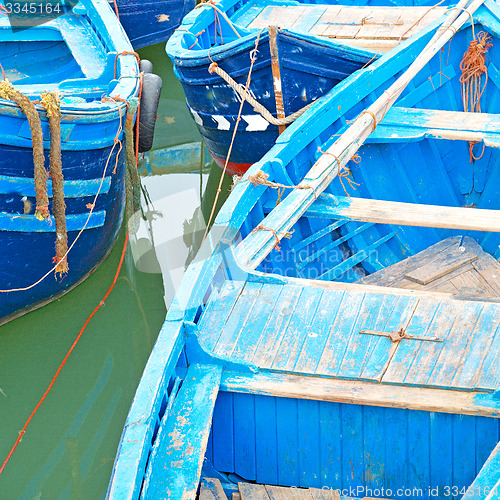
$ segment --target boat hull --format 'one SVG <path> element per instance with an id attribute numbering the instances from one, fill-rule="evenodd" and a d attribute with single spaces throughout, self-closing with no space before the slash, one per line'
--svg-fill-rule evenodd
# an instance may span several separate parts
<path id="1" fill-rule="evenodd" d="M 69 290 L 96 268 L 109 252 L 117 236 L 123 219 L 125 191 L 124 186 L 124 154 L 117 155 L 118 147 L 113 152 L 111 146 L 95 150 L 75 151 L 64 151 L 62 155 L 63 171 L 65 182 L 66 221 L 68 232 L 68 244 L 71 249 L 68 256 L 69 271 L 66 276 L 58 277 L 52 271 L 54 264 L 56 233 L 54 220 L 38 221 L 33 215 L 35 205 L 34 186 L 32 180 L 33 158 L 31 149 L 2 145 L 0 149 L 1 158 L 0 167 L 0 244 L 3 249 L 2 269 L 0 273 L 0 290 L 4 291 L 0 307 L 0 322 L 5 322 L 30 310 Z M 93 204 L 102 177 L 104 179 L 91 214 L 89 207 Z M 24 207 L 27 203 L 32 207 L 29 215 L 24 215 Z M 36 286 L 31 286 L 47 274 Z M 52 198 L 48 209 L 52 212 Z M 116 163 L 116 172 L 112 173 Z"/>
<path id="2" fill-rule="evenodd" d="M 258 161 L 274 144 L 279 134 L 278 126 L 270 124 L 246 102 L 241 106 L 241 98 L 221 77 L 209 71 L 210 65 L 214 62 L 225 71 L 240 85 L 245 86 L 249 73 L 251 77 L 250 94 L 262 105 L 276 117 L 276 102 L 268 34 L 263 32 L 260 36 L 254 65 L 248 55 L 254 50 L 257 40 L 257 34 L 245 37 L 236 45 L 232 43 L 207 57 L 185 60 L 174 58 L 175 71 L 185 90 L 187 104 L 211 155 L 220 166 L 224 167 L 229 151 L 231 152 L 226 170 L 232 175 L 244 173 L 250 165 Z M 279 31 L 277 39 L 284 111 L 287 116 L 300 110 L 326 93 L 334 86 L 373 58 L 373 53 L 360 49 L 352 49 L 333 42 L 316 40 L 312 37 Z M 240 114 L 241 118 L 233 138 L 233 133 Z"/>
<path id="3" fill-rule="evenodd" d="M 184 16 L 194 8 L 195 4 L 195 0 L 163 0 L 159 2 L 139 0 L 119 0 L 117 4 L 119 19 L 134 49 L 138 49 L 150 45 L 167 41 L 174 31 L 181 23 Z M 114 11 L 114 4 L 110 1 L 110 6 Z"/>

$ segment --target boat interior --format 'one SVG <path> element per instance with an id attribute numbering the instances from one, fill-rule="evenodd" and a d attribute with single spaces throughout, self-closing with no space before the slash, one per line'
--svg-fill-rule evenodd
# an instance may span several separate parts
<path id="1" fill-rule="evenodd" d="M 91 102 L 101 97 L 103 93 L 108 93 L 110 82 L 116 87 L 116 71 L 127 74 L 128 62 L 124 67 L 121 58 L 115 63 L 117 48 L 113 40 L 108 33 L 103 19 L 98 19 L 102 13 L 91 4 L 84 1 L 78 3 L 72 11 L 27 29 L 23 26 L 16 25 L 16 18 L 0 14 L 0 60 L 2 75 L 28 96 L 37 95 L 44 91 L 58 90 L 66 96 L 77 94 L 80 100 Z"/>

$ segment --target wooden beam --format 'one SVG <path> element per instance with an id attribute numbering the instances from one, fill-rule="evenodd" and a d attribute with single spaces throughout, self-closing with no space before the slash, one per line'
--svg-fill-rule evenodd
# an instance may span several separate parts
<path id="1" fill-rule="evenodd" d="M 387 113 L 383 120 L 370 137 L 370 141 L 374 142 L 381 141 L 392 141 L 413 139 L 421 137 L 433 137 L 441 139 L 472 141 L 484 141 L 486 145 L 500 147 L 500 114 L 474 113 L 397 107 L 393 107 Z"/>
<path id="2" fill-rule="evenodd" d="M 258 394 L 279 397 L 304 399 L 374 406 L 399 408 L 457 414 L 462 414 L 493 417 L 500 418 L 500 399 L 495 398 L 492 394 L 401 385 L 385 384 L 363 381 L 346 380 L 323 377 L 317 377 L 264 371 L 257 374 L 244 374 L 232 372 L 223 372 L 220 390 L 230 392 Z"/>
<path id="3" fill-rule="evenodd" d="M 336 219 L 346 219 L 364 222 L 425 227 L 430 227 L 465 230 L 500 232 L 500 210 L 495 210 L 427 205 L 360 198 L 335 196 L 328 194 L 321 194 L 315 203 L 310 206 L 304 215 L 311 217 L 318 217 Z"/>

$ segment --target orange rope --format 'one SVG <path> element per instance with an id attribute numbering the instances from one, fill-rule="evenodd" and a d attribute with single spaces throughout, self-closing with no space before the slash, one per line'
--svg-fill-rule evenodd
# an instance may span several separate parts
<path id="1" fill-rule="evenodd" d="M 115 56 L 114 69 L 114 79 L 116 79 L 117 73 L 117 60 L 120 55 L 134 55 L 136 58 L 138 66 L 139 66 L 140 62 L 140 57 L 138 53 L 133 51 L 123 51 L 119 53 L 118 52 Z"/>
<path id="2" fill-rule="evenodd" d="M 3 67 L 1 63 L 0 62 L 0 67 L 2 74 L 2 80 L 5 80 L 6 79 L 6 75 Z"/>
<path id="3" fill-rule="evenodd" d="M 468 50 L 465 52 L 460 65 L 462 73 L 460 78 L 464 112 L 481 113 L 480 100 L 485 89 L 488 79 L 487 68 L 485 62 L 486 59 L 485 54 L 492 44 L 487 42 L 492 38 L 485 32 L 481 32 L 470 42 Z M 473 155 L 473 147 L 476 142 L 469 142 L 470 162 L 481 158 L 484 151 L 478 159 Z M 484 84 L 480 83 L 483 73 L 485 77 Z"/>
<path id="4" fill-rule="evenodd" d="M 117 17 L 118 20 L 120 20 L 119 10 L 118 9 L 117 2 L 116 0 L 112 0 L 114 1 L 114 5 L 115 13 Z"/>
<path id="5" fill-rule="evenodd" d="M 67 360 L 77 344 L 86 328 L 92 318 L 105 302 L 115 285 L 117 280 L 124 260 L 127 244 L 129 237 L 129 233 L 127 232 L 119 264 L 112 283 L 105 295 L 89 316 L 72 345 L 61 363 L 44 394 L 30 415 L 20 432 L 18 437 L 5 460 L 0 468 L 0 474 L 2 473 L 5 467 L 12 456 L 15 450 L 21 441 L 24 434 L 30 422 L 42 404 L 54 384 Z"/>

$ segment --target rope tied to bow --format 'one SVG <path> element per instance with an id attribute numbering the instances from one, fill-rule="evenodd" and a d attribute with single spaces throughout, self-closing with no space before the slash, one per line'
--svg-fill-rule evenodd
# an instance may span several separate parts
<path id="1" fill-rule="evenodd" d="M 264 185 L 278 190 L 278 197 L 276 205 L 280 203 L 285 189 L 310 189 L 314 192 L 315 199 L 317 199 L 317 195 L 314 187 L 309 185 L 294 185 L 290 186 L 279 183 L 276 183 L 268 180 L 269 175 L 260 170 L 259 169 L 256 173 L 248 176 L 247 180 L 255 186 L 260 185 Z"/>

